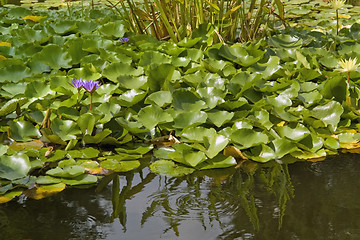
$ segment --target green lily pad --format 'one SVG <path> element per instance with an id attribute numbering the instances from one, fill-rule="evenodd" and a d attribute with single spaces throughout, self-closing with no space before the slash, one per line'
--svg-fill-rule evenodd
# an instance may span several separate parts
<path id="1" fill-rule="evenodd" d="M 9 63 L 9 64 L 3 67 L 1 67 L 0 72 L 0 82 L 18 82 L 23 79 L 31 76 L 31 72 L 30 68 L 29 68 L 24 65 L 17 64 L 13 64 Z M 2 60 L 5 61 L 7 60 Z"/>
<path id="2" fill-rule="evenodd" d="M 76 158 L 81 158 L 86 159 L 99 157 L 98 156 L 100 152 L 100 151 L 94 148 L 90 147 L 87 148 L 79 150 L 71 150 L 67 152 L 67 153 L 70 157 L 75 159 Z"/>
<path id="3" fill-rule="evenodd" d="M 143 108 L 139 111 L 138 115 L 138 119 L 147 129 L 151 130 L 156 126 L 161 123 L 171 122 L 173 119 L 171 115 L 166 112 L 161 108 L 155 105 L 151 105 Z"/>
<path id="4" fill-rule="evenodd" d="M 197 165 L 206 160 L 206 156 L 204 152 L 198 151 L 194 149 L 190 146 L 186 144 L 177 144 L 172 147 L 176 150 L 174 152 L 170 152 L 167 156 L 168 158 L 180 163 L 193 167 L 197 166 Z"/>
<path id="5" fill-rule="evenodd" d="M 76 139 L 78 134 L 81 134 L 81 131 L 78 126 L 74 121 L 68 120 L 63 120 L 56 118 L 58 119 L 54 119 L 51 123 L 51 127 L 52 131 L 64 141 L 67 141 L 72 139 Z"/>
<path id="6" fill-rule="evenodd" d="M 27 121 L 22 120 L 15 122 L 11 121 L 7 122 L 10 127 L 10 133 L 12 138 L 17 141 L 29 141 L 33 138 L 40 138 L 41 136 L 40 132 L 34 125 Z"/>
<path id="7" fill-rule="evenodd" d="M 63 168 L 63 169 L 59 167 L 52 169 L 49 170 L 45 173 L 48 175 L 55 177 L 69 178 L 73 178 L 81 175 L 85 172 L 85 168 L 81 166 L 73 165 L 75 166 L 67 166 Z"/>
<path id="8" fill-rule="evenodd" d="M 174 163 L 174 162 L 167 160 L 160 160 L 153 162 L 150 166 L 151 171 L 153 171 L 153 172 L 164 176 L 175 177 L 179 177 L 187 175 L 192 173 L 196 169 L 181 166 Z"/>
<path id="9" fill-rule="evenodd" d="M 154 65 L 167 64 L 171 63 L 171 58 L 168 56 L 159 52 L 155 51 L 146 51 L 140 56 L 139 66 L 146 67 L 144 66 Z"/>
<path id="10" fill-rule="evenodd" d="M 230 156 L 225 156 L 222 154 L 218 154 L 217 156 L 202 163 L 200 168 L 201 170 L 210 169 L 215 169 L 226 168 L 231 167 L 236 165 L 237 163 L 234 157 Z"/>
<path id="11" fill-rule="evenodd" d="M 99 32 L 104 35 L 108 37 L 113 37 L 118 38 L 123 37 L 125 33 L 125 29 L 123 23 L 122 25 L 121 21 L 111 21 L 113 22 L 109 22 L 103 25 L 99 28 Z"/>
<path id="12" fill-rule="evenodd" d="M 205 147 L 207 148 L 206 152 L 207 157 L 212 158 L 213 158 L 219 154 L 228 144 L 229 143 L 229 139 L 222 135 L 218 134 L 213 134 L 215 135 L 211 135 L 204 138 Z"/>
<path id="13" fill-rule="evenodd" d="M 88 174 L 83 174 L 74 178 L 68 179 L 62 179 L 62 182 L 67 185 L 73 186 L 84 185 L 88 185 L 97 183 L 98 179 L 96 176 Z"/>
<path id="14" fill-rule="evenodd" d="M 234 131 L 230 136 L 231 141 L 237 144 L 238 149 L 244 149 L 258 145 L 268 143 L 268 139 L 269 140 L 267 135 L 261 132 L 258 132 L 252 129 L 248 129 L 244 128 L 246 129 L 239 129 Z"/>
<path id="15" fill-rule="evenodd" d="M 48 95 L 52 95 L 56 94 L 50 89 L 50 86 L 41 81 L 33 81 L 28 84 L 27 85 L 25 91 L 25 96 L 28 98 L 39 98 L 44 97 Z"/>
<path id="16" fill-rule="evenodd" d="M 300 124 L 290 124 L 285 126 L 281 126 L 277 127 L 277 131 L 280 135 L 281 137 L 290 139 L 294 141 L 299 141 L 303 139 L 308 135 L 310 134 L 310 132 L 308 128 L 307 128 L 303 125 L 299 123 Z"/>
<path id="17" fill-rule="evenodd" d="M 183 129 L 188 127 L 200 125 L 206 122 L 207 116 L 207 115 L 205 112 L 201 111 L 197 112 L 187 112 L 179 113 L 174 119 L 174 123 L 173 127 L 176 128 Z"/>
<path id="18" fill-rule="evenodd" d="M 170 92 L 168 91 L 159 91 L 152 93 L 146 98 L 144 103 L 147 104 L 155 104 L 160 107 L 162 107 L 166 105 L 171 103 L 172 101 L 172 96 Z"/>
<path id="19" fill-rule="evenodd" d="M 132 170 L 140 166 L 140 162 L 137 160 L 119 161 L 113 159 L 110 159 L 100 162 L 100 166 L 103 168 L 115 171 L 116 172 L 127 172 Z"/>
<path id="20" fill-rule="evenodd" d="M 234 114 L 233 112 L 222 111 L 218 111 L 214 110 L 216 111 L 207 112 L 208 117 L 212 123 L 213 122 L 216 125 L 214 126 L 220 127 L 225 123 L 229 121 L 233 118 Z"/>
<path id="21" fill-rule="evenodd" d="M 93 130 L 96 122 L 95 116 L 91 113 L 85 113 L 81 115 L 80 116 L 77 121 L 78 125 L 79 126 L 81 131 L 84 135 L 89 134 L 87 135 L 92 135 Z"/>
<path id="22" fill-rule="evenodd" d="M 341 116 L 344 111 L 344 110 L 340 103 L 336 101 L 331 101 L 327 103 L 327 104 L 313 108 L 311 111 L 315 117 L 322 121 L 326 124 L 328 124 L 332 125 L 336 127 L 338 124 L 340 120 Z"/>
<path id="23" fill-rule="evenodd" d="M 103 69 L 102 75 L 106 77 L 110 80 L 115 83 L 119 82 L 118 78 L 122 76 L 127 76 L 125 75 L 132 76 L 138 76 L 142 75 L 144 70 L 143 69 L 142 67 L 135 68 L 133 67 L 129 64 L 120 62 L 115 62 L 117 63 L 112 63 L 107 66 Z"/>
<path id="24" fill-rule="evenodd" d="M 28 99 L 24 98 L 19 98 L 21 99 L 12 99 L 6 102 L 0 109 L 0 116 L 5 116 L 13 112 L 19 107 L 23 106 L 24 104 L 28 102 Z"/>
<path id="25" fill-rule="evenodd" d="M 64 49 L 57 45 L 51 44 L 47 44 L 42 50 L 42 51 L 37 54 L 34 55 L 33 58 L 49 66 L 54 69 L 66 68 L 70 68 L 71 66 L 70 64 L 72 60 L 70 56 L 67 51 L 64 50 Z"/>
<path id="26" fill-rule="evenodd" d="M 2 178 L 12 180 L 19 179 L 27 176 L 27 175 L 31 168 L 31 164 L 27 155 L 23 153 L 18 153 L 9 156 L 5 155 L 0 156 L 0 178 Z"/>

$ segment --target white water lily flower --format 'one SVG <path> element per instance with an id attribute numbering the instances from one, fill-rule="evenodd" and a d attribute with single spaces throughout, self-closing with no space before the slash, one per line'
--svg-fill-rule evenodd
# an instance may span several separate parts
<path id="1" fill-rule="evenodd" d="M 332 0 L 331 3 L 334 9 L 337 10 L 341 8 L 345 5 L 346 0 Z"/>
<path id="2" fill-rule="evenodd" d="M 340 64 L 341 68 L 336 70 L 339 70 L 337 71 L 344 72 L 349 72 L 356 71 L 358 66 L 360 65 L 358 64 L 357 63 L 357 59 L 356 57 L 353 59 L 349 58 L 349 60 L 345 60 L 341 59 L 339 62 L 339 66 Z"/>

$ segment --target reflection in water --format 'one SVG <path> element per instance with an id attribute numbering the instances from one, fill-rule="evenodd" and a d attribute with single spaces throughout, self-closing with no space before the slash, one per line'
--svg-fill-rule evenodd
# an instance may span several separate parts
<path id="1" fill-rule="evenodd" d="M 278 225 L 280 229 L 285 211 L 286 202 L 293 196 L 293 190 L 287 166 L 273 161 L 266 164 L 244 163 L 237 169 L 215 170 L 205 171 L 181 178 L 168 178 L 149 173 L 140 172 L 140 181 L 134 185 L 134 176 L 138 173 L 127 173 L 123 176 L 114 175 L 108 176 L 105 182 L 112 181 L 112 203 L 113 207 L 112 220 L 118 218 L 125 232 L 127 231 L 127 215 L 126 200 L 131 199 L 144 190 L 145 185 L 156 180 L 159 187 L 146 197 L 146 207 L 141 216 L 141 227 L 153 218 L 162 219 L 166 226 L 162 230 L 165 237 L 171 235 L 170 231 L 176 236 L 183 236 L 184 233 L 179 231 L 179 226 L 188 221 L 197 221 L 202 227 L 203 232 L 217 225 L 222 232 L 218 238 L 225 239 L 234 239 L 243 235 L 243 229 L 238 229 L 238 221 L 244 222 L 244 213 L 248 216 L 247 220 L 252 226 L 249 232 L 259 231 L 260 223 L 257 208 L 267 204 L 270 195 L 275 196 L 275 201 L 272 218 L 278 219 Z M 257 193 L 265 190 L 265 199 Z"/>
<path id="2" fill-rule="evenodd" d="M 96 189 L 70 189 L 48 199 L 36 200 L 23 198 L 0 206 L 0 239 L 12 240 L 29 239 L 39 240 L 46 239 L 101 239 L 112 240 L 119 239 L 132 240 L 145 239 L 149 240 L 168 239 L 239 239 L 263 240 L 302 239 L 360 239 L 360 192 L 356 190 L 360 185 L 358 174 L 360 167 L 357 155 L 345 155 L 341 158 L 336 157 L 320 162 L 299 162 L 287 165 L 274 162 L 263 164 L 245 162 L 236 169 L 228 169 L 203 171 L 181 178 L 171 178 L 160 176 L 150 172 L 147 167 L 141 168 L 136 171 L 120 175 L 116 174 L 106 176 Z"/>

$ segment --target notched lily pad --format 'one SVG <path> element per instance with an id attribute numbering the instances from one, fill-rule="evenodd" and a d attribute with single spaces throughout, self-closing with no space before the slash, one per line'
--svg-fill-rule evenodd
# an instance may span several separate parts
<path id="1" fill-rule="evenodd" d="M 195 169 L 182 166 L 176 164 L 172 161 L 166 160 L 160 160 L 153 162 L 150 166 L 151 171 L 152 171 L 161 175 L 172 177 L 181 177 L 190 174 L 195 171 Z"/>

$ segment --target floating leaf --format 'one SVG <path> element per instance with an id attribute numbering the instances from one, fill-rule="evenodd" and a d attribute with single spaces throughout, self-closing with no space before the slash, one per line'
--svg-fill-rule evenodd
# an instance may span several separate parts
<path id="1" fill-rule="evenodd" d="M 0 82 L 18 82 L 23 79 L 31 76 L 31 72 L 30 68 L 26 67 L 25 65 L 13 64 L 9 64 L 4 67 L 1 67 L 0 72 Z M 1 61 L 4 62 L 8 60 L 6 60 Z"/>
<path id="2" fill-rule="evenodd" d="M 48 175 L 55 177 L 69 178 L 73 178 L 81 175 L 85 172 L 85 168 L 81 166 L 77 166 L 76 165 L 72 166 L 67 166 L 63 168 L 57 167 L 53 169 L 48 170 L 46 173 Z"/>
<path id="3" fill-rule="evenodd" d="M 150 166 L 151 171 L 153 171 L 155 173 L 157 173 L 164 176 L 175 177 L 179 177 L 187 175 L 192 173 L 196 169 L 181 166 L 174 163 L 174 162 L 167 160 L 160 160 L 153 162 Z"/>
<path id="4" fill-rule="evenodd" d="M 168 153 L 167 157 L 177 162 L 194 167 L 198 165 L 200 163 L 206 160 L 205 152 L 197 151 L 190 146 L 186 144 L 177 144 L 172 147 L 176 150 L 174 152 Z"/>
<path id="5" fill-rule="evenodd" d="M 236 145 L 239 149 L 243 149 L 262 144 L 266 144 L 268 141 L 268 136 L 262 132 L 258 132 L 252 129 L 239 129 L 235 131 L 230 135 L 230 137 L 231 141 L 235 143 L 241 145 Z"/>
<path id="6" fill-rule="evenodd" d="M 21 120 L 16 122 L 10 121 L 8 123 L 10 127 L 10 133 L 12 138 L 17 141 L 29 141 L 33 138 L 40 138 L 41 136 L 40 132 L 34 125 L 27 121 Z"/>
<path id="7" fill-rule="evenodd" d="M 81 132 L 78 126 L 74 121 L 68 120 L 62 120 L 57 118 L 51 122 L 51 128 L 56 135 L 60 137 L 63 141 L 65 141 L 78 138 L 77 137 L 77 134 L 80 134 Z"/>
<path id="8" fill-rule="evenodd" d="M 143 68 L 141 67 L 135 68 L 130 65 L 130 64 L 119 62 L 115 62 L 117 63 L 112 63 L 107 66 L 103 69 L 102 75 L 106 77 L 110 80 L 116 83 L 120 80 L 118 80 L 119 77 L 121 82 L 121 76 L 141 76 L 139 75 L 143 74 Z"/>
<path id="9" fill-rule="evenodd" d="M 34 140 L 27 142 L 13 142 L 9 147 L 9 149 L 16 150 L 14 151 L 19 151 L 25 149 L 34 149 L 38 150 L 42 148 L 44 145 L 44 143 L 42 141 L 34 139 Z M 1 152 L 1 146 L 3 145 L 0 145 L 0 155 L 2 155 Z"/>
<path id="10" fill-rule="evenodd" d="M 70 157 L 75 159 L 76 158 L 86 158 L 84 159 L 94 158 L 98 157 L 98 156 L 100 152 L 99 150 L 91 147 L 89 147 L 84 149 L 78 150 L 71 150 L 67 152 L 67 153 Z"/>
<path id="11" fill-rule="evenodd" d="M 222 151 L 227 145 L 229 141 L 225 136 L 217 134 L 213 135 L 211 135 L 204 138 L 205 142 L 205 145 L 207 149 L 206 154 L 209 158 L 213 158 L 218 155 L 218 153 Z"/>
<path id="12" fill-rule="evenodd" d="M 238 44 L 234 44 L 234 45 L 230 47 L 227 45 L 222 45 L 219 51 L 219 55 L 229 60 L 241 65 L 245 67 L 247 67 L 257 62 L 262 58 L 265 53 L 265 51 L 261 50 L 252 50 L 248 51 L 243 47 Z"/>
<path id="13" fill-rule="evenodd" d="M 303 139 L 308 135 L 310 134 L 310 132 L 308 128 L 301 124 L 289 124 L 289 125 L 277 127 L 277 131 L 280 135 L 281 137 L 290 139 L 295 141 L 299 141 Z"/>
<path id="14" fill-rule="evenodd" d="M 97 183 L 98 179 L 96 176 L 88 174 L 85 174 L 81 175 L 71 179 L 62 179 L 62 182 L 66 184 L 67 185 L 73 186 L 84 185 L 88 185 Z"/>
<path id="15" fill-rule="evenodd" d="M 103 168 L 117 172 L 127 172 L 132 170 L 140 166 L 140 162 L 137 160 L 118 161 L 114 159 L 110 159 L 100 162 L 100 166 Z"/>
<path id="16" fill-rule="evenodd" d="M 93 131 L 96 121 L 95 116 L 91 113 L 85 113 L 81 115 L 80 116 L 77 121 L 78 125 L 80 128 L 80 129 L 84 135 L 92 135 Z"/>
<path id="17" fill-rule="evenodd" d="M 0 204 L 5 203 L 10 201 L 16 197 L 21 195 L 23 192 L 23 190 L 16 190 L 12 191 L 0 196 Z"/>
<path id="18" fill-rule="evenodd" d="M 20 107 L 29 101 L 25 98 L 21 98 L 19 99 L 12 99 L 6 102 L 0 109 L 0 117 L 3 116 L 5 116 L 13 112 L 18 108 L 16 107 Z"/>
<path id="19" fill-rule="evenodd" d="M 156 126 L 161 123 L 171 122 L 173 119 L 170 114 L 166 112 L 161 108 L 155 105 L 151 105 L 153 106 L 148 106 L 141 109 L 138 114 L 138 119 L 147 129 L 151 130 Z"/>
<path id="20" fill-rule="evenodd" d="M 125 33 L 125 29 L 123 23 L 122 25 L 121 21 L 112 21 L 103 25 L 99 28 L 99 32 L 104 35 L 108 37 L 112 37 L 119 38 L 123 37 Z"/>
<path id="21" fill-rule="evenodd" d="M 66 186 L 64 183 L 58 183 L 54 184 L 48 185 L 43 185 L 24 191 L 24 195 L 30 198 L 38 200 L 41 199 L 54 195 L 64 190 Z"/>
<path id="22" fill-rule="evenodd" d="M 208 115 L 204 112 L 200 111 L 198 112 L 189 112 L 179 113 L 174 119 L 174 123 L 173 127 L 176 128 L 182 129 L 193 126 L 201 125 L 201 124 L 206 122 L 207 116 Z"/>
<path id="23" fill-rule="evenodd" d="M 327 104 L 313 108 L 311 111 L 315 117 L 327 124 L 333 125 L 335 127 L 337 126 L 340 120 L 342 114 L 344 110 L 340 103 L 335 101 L 331 101 L 327 103 Z"/>
<path id="24" fill-rule="evenodd" d="M 166 105 L 171 103 L 172 101 L 172 96 L 170 92 L 168 91 L 159 91 L 152 93 L 146 98 L 144 103 L 147 104 L 155 104 L 160 107 L 162 107 Z"/>
<path id="25" fill-rule="evenodd" d="M 70 63 L 72 60 L 69 54 L 64 49 L 57 45 L 51 44 L 44 46 L 44 48 L 37 54 L 35 54 L 33 58 L 49 66 L 54 69 L 66 68 L 70 68 L 71 67 Z"/>
<path id="26" fill-rule="evenodd" d="M 19 153 L 8 156 L 6 155 L 0 156 L 0 178 L 4 178 L 6 179 L 13 180 L 21 178 L 26 177 L 31 167 L 31 164 L 29 160 L 28 156 L 22 153 Z"/>

